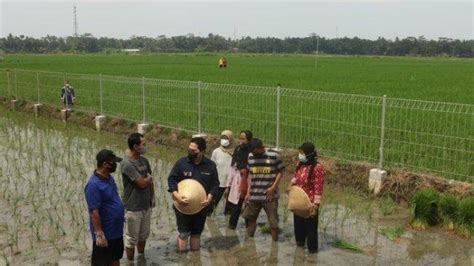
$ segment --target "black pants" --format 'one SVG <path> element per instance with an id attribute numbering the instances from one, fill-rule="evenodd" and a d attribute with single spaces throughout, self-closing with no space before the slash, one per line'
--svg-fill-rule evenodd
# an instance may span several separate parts
<path id="1" fill-rule="evenodd" d="M 106 266 L 110 265 L 114 261 L 118 261 L 122 258 L 124 250 L 124 243 L 123 238 L 119 238 L 121 239 L 108 240 L 108 247 L 98 247 L 93 240 L 93 247 L 91 261 L 91 266 Z"/>
<path id="2" fill-rule="evenodd" d="M 232 203 L 227 200 L 226 200 L 224 212 L 224 215 L 230 215 L 234 206 L 236 205 Z"/>
<path id="3" fill-rule="evenodd" d="M 208 215 L 211 215 L 215 208 L 217 208 L 217 206 L 222 197 L 224 192 L 226 188 L 222 187 L 220 187 L 219 186 L 217 195 L 211 200 L 211 204 L 209 204 L 208 211 Z"/>
<path id="4" fill-rule="evenodd" d="M 229 221 L 229 228 L 235 229 L 238 223 L 238 222 L 241 212 L 244 200 L 245 199 L 239 199 L 239 200 L 238 204 L 234 204 L 230 203 L 228 204 L 232 204 L 231 215 Z"/>
<path id="5" fill-rule="evenodd" d="M 294 227 L 295 239 L 298 246 L 304 246 L 305 242 L 307 242 L 308 250 L 312 253 L 317 252 L 318 248 L 318 215 L 308 218 L 303 218 L 294 214 Z"/>

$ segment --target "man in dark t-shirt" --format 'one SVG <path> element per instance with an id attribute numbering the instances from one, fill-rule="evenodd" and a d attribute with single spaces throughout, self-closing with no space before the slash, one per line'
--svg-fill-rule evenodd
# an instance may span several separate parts
<path id="1" fill-rule="evenodd" d="M 151 175 L 151 169 L 149 161 L 144 156 L 146 149 L 146 144 L 143 135 L 138 133 L 132 133 L 128 139 L 128 145 L 129 149 L 121 164 L 122 177 L 124 189 L 123 197 L 126 213 L 125 212 L 126 225 L 125 244 L 128 261 L 134 261 L 135 247 L 137 247 L 138 255 L 143 257 L 147 238 L 149 238 L 151 221 L 151 210 L 154 205 L 154 196 L 153 179 Z"/>

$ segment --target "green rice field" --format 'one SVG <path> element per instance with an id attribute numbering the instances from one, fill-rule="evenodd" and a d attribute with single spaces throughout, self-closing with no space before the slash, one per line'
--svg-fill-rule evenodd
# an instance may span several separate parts
<path id="1" fill-rule="evenodd" d="M 379 96 L 386 95 L 390 97 L 473 104 L 474 100 L 474 59 L 440 58 L 327 56 L 318 56 L 317 68 L 315 68 L 315 55 L 275 55 L 227 54 L 229 67 L 224 70 L 217 68 L 219 54 L 166 54 L 144 55 L 5 55 L 1 67 L 77 73 L 97 74 L 177 80 L 273 87 L 279 85 L 290 88 Z"/>
<path id="2" fill-rule="evenodd" d="M 165 54 L 158 55 L 5 55 L 0 76 L 0 95 L 58 106 L 62 106 L 58 95 L 64 79 L 69 80 L 76 90 L 77 100 L 74 109 L 105 114 L 110 117 L 117 117 L 195 132 L 218 134 L 226 127 L 236 132 L 242 129 L 250 129 L 267 144 L 292 149 L 307 140 L 315 142 L 322 156 L 349 161 L 366 162 L 377 165 L 383 147 L 383 167 L 402 169 L 470 182 L 474 179 L 474 59 L 393 57 L 368 57 L 322 56 L 317 58 L 317 69 L 314 55 L 227 55 L 229 66 L 225 70 L 217 67 L 218 54 L 193 55 L 189 54 Z M 387 95 L 384 106 L 383 95 Z"/>

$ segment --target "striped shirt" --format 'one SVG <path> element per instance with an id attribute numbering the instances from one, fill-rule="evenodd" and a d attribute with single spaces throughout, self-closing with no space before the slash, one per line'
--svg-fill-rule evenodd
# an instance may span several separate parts
<path id="1" fill-rule="evenodd" d="M 277 176 L 281 171 L 284 167 L 281 159 L 281 155 L 277 152 L 267 148 L 265 152 L 262 156 L 256 157 L 251 153 L 249 154 L 248 161 L 249 176 L 250 186 L 250 201 L 255 202 L 265 202 L 266 198 L 265 191 L 272 186 L 275 181 Z M 278 199 L 279 196 L 277 187 L 276 193 L 274 195 L 274 199 Z"/>

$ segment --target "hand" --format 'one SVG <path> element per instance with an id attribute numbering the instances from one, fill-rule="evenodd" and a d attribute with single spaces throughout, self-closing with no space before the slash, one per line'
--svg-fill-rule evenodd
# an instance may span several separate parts
<path id="1" fill-rule="evenodd" d="M 149 178 L 149 186 L 153 187 L 153 178 L 149 173 L 147 177 Z"/>
<path id="2" fill-rule="evenodd" d="M 177 192 L 176 192 L 174 193 L 173 194 L 174 199 L 178 204 L 183 205 L 187 205 L 189 204 L 189 200 L 184 196 L 182 196 Z"/>
<path id="3" fill-rule="evenodd" d="M 201 203 L 203 207 L 206 207 L 211 203 L 212 199 L 212 195 L 210 194 L 208 194 L 207 198 Z"/>
<path id="4" fill-rule="evenodd" d="M 223 196 L 227 201 L 227 199 L 229 195 L 230 189 L 231 188 L 227 187 L 224 192 L 223 195 Z"/>
<path id="5" fill-rule="evenodd" d="M 273 186 L 269 188 L 265 191 L 266 196 L 266 200 L 268 201 L 272 201 L 276 190 Z"/>
<path id="6" fill-rule="evenodd" d="M 96 234 L 96 245 L 99 247 L 107 247 L 108 245 L 108 243 L 105 237 L 105 235 L 103 231 L 97 231 Z"/>
<path id="7" fill-rule="evenodd" d="M 247 204 L 250 203 L 250 193 L 247 193 L 245 197 L 245 201 Z"/>
<path id="8" fill-rule="evenodd" d="M 319 204 L 312 204 L 310 208 L 309 209 L 309 217 L 314 217 L 316 214 L 317 216 L 317 214 L 319 210 Z"/>
<path id="9" fill-rule="evenodd" d="M 296 178 L 292 178 L 290 182 L 292 185 L 296 185 Z"/>

